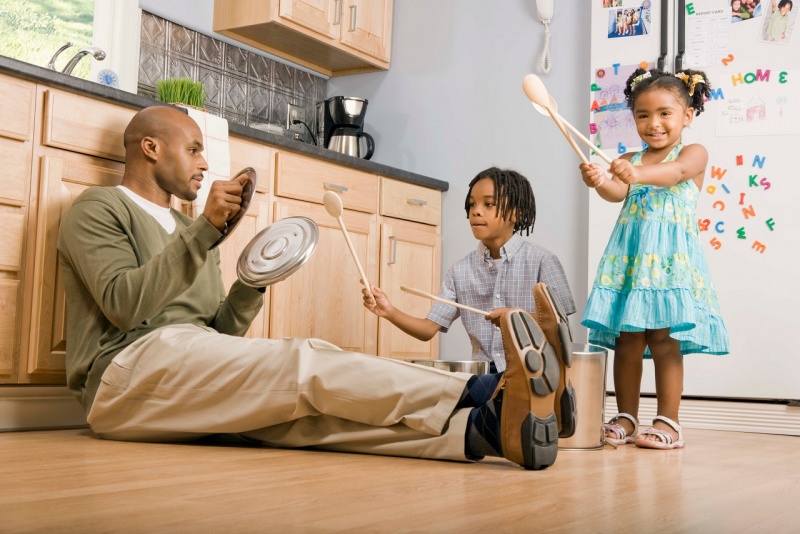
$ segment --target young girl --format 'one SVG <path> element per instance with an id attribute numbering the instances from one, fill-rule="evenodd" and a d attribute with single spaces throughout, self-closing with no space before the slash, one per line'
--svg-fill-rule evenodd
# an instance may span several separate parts
<path id="1" fill-rule="evenodd" d="M 728 337 L 700 244 L 695 211 L 708 159 L 707 151 L 699 144 L 681 145 L 681 133 L 704 108 L 704 97 L 710 94 L 709 82 L 703 72 L 688 70 L 674 74 L 653 70 L 637 69 L 628 79 L 625 94 L 645 149 L 637 153 L 628 153 L 611 163 L 609 180 L 597 164 L 582 164 L 580 168 L 584 182 L 608 202 L 625 202 L 601 260 L 581 324 L 590 329 L 589 342 L 615 350 L 614 376 L 619 413 L 605 427 L 606 440 L 613 444 L 633 443 L 644 448 L 669 449 L 684 447 L 684 442 L 678 415 L 683 385 L 683 355 L 689 353 L 728 354 Z M 652 356 L 655 367 L 657 414 L 651 427 L 639 434 L 637 416 L 643 367 L 642 356 Z"/>

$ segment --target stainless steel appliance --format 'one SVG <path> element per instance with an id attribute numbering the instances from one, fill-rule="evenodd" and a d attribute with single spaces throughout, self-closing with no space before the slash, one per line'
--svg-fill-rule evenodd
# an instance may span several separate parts
<path id="1" fill-rule="evenodd" d="M 321 103 L 318 113 L 319 139 L 326 148 L 345 154 L 366 159 L 370 159 L 374 152 L 374 138 L 368 133 L 363 131 L 363 124 L 368 101 L 362 98 L 343 96 L 334 96 Z"/>

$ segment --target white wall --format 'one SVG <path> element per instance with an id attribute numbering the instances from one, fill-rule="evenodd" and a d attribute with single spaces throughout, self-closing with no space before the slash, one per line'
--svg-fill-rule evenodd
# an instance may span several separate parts
<path id="1" fill-rule="evenodd" d="M 557 254 L 565 266 L 578 308 L 571 321 L 576 338 L 585 342 L 586 332 L 578 325 L 587 297 L 587 220 L 588 194 L 577 169 L 579 161 L 550 118 L 537 114 L 521 89 L 523 77 L 530 72 L 540 74 L 549 91 L 557 100 L 560 113 L 579 128 L 585 129 L 589 80 L 589 23 L 586 14 L 565 7 L 565 2 L 556 2 L 551 28 L 552 69 L 547 76 L 538 72 L 544 30 L 536 15 L 534 0 L 395 0 L 391 70 L 385 72 L 329 79 L 328 96 L 339 94 L 366 97 L 369 101 L 365 127 L 376 139 L 376 152 L 372 159 L 382 163 L 448 181 L 451 189 L 444 195 L 443 270 L 477 246 L 462 210 L 468 183 L 478 172 L 492 165 L 514 168 L 531 180 L 537 200 L 537 221 L 531 240 Z M 448 359 L 468 359 L 471 349 L 460 323 L 442 337 L 442 356 Z"/>

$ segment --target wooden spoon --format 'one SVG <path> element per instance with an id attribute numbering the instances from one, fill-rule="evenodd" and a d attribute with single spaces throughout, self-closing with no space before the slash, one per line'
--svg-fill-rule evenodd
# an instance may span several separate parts
<path id="1" fill-rule="evenodd" d="M 362 282 L 372 298 L 371 287 L 359 260 L 344 223 L 341 216 L 343 211 L 343 204 L 340 197 L 334 191 L 326 191 L 323 197 L 323 203 L 328 213 L 336 219 L 343 234 L 347 245 L 358 270 Z"/>
<path id="2" fill-rule="evenodd" d="M 463 309 L 486 316 L 490 314 L 487 312 L 439 297 L 423 291 L 405 286 L 400 286 L 401 290 L 412 294 L 445 303 L 455 307 Z"/>
<path id="3" fill-rule="evenodd" d="M 562 122 L 566 128 L 570 130 L 574 135 L 594 152 L 609 165 L 610 165 L 613 160 L 604 153 L 587 138 L 574 126 L 557 113 L 557 104 L 554 98 L 550 94 L 549 99 L 550 107 L 556 115 Z M 532 102 L 534 109 L 541 114 L 545 115 L 549 114 L 548 110 L 536 103 Z"/>
<path id="4" fill-rule="evenodd" d="M 550 97 L 545 86 L 539 77 L 533 74 L 527 74 L 523 81 L 523 89 L 527 97 L 534 103 L 545 109 L 549 114 L 571 146 L 583 163 L 589 163 L 588 159 L 579 148 L 567 131 L 561 119 L 557 114 L 550 106 Z"/>

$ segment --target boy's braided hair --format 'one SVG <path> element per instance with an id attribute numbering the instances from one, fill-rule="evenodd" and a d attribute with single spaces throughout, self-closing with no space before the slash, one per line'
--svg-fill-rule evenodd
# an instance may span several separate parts
<path id="1" fill-rule="evenodd" d="M 525 235 L 529 235 L 534 226 L 536 215 L 536 203 L 532 188 L 528 180 L 516 171 L 491 167 L 477 174 L 470 183 L 465 203 L 465 210 L 468 217 L 470 210 L 470 196 L 473 187 L 480 179 L 489 178 L 494 182 L 494 200 L 497 206 L 500 218 L 507 221 L 516 216 L 514 228 L 515 233 L 525 231 Z"/>

